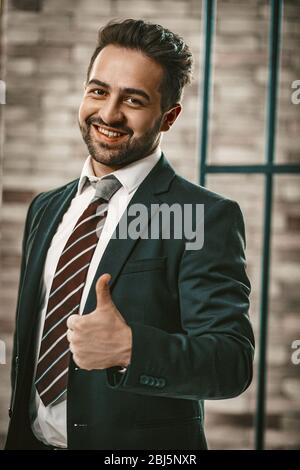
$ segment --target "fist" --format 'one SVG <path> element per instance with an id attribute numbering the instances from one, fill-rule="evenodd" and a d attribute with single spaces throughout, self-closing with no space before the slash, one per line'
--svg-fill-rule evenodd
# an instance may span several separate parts
<path id="1" fill-rule="evenodd" d="M 130 364 L 132 347 L 132 332 L 111 298 L 110 289 L 108 284 L 111 278 L 110 274 L 103 274 L 98 280 L 96 284 L 96 292 L 97 302 L 96 309 L 91 313 L 84 315 L 72 315 L 68 318 L 67 323 L 68 330 L 67 335 L 74 361 L 80 368 L 88 370 L 97 369 L 104 369 L 116 366 L 126 367 Z"/>

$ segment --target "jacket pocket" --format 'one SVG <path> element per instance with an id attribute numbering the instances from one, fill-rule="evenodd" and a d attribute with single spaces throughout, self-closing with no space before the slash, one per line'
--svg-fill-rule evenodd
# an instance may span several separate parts
<path id="1" fill-rule="evenodd" d="M 139 272 L 157 270 L 163 270 L 165 269 L 166 261 L 167 257 L 161 257 L 159 258 L 140 259 L 136 260 L 128 261 L 122 271 L 122 274 L 125 274 Z"/>

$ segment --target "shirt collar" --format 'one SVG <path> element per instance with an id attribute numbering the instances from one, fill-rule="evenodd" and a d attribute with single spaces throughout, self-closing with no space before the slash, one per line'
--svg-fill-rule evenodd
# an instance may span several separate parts
<path id="1" fill-rule="evenodd" d="M 128 193 L 129 194 L 136 189 L 158 161 L 161 155 L 161 149 L 159 145 L 154 152 L 144 158 L 131 163 L 123 168 L 116 170 L 111 173 L 117 178 Z M 102 179 L 107 175 L 100 177 L 95 176 L 92 165 L 92 157 L 89 155 L 84 163 L 78 185 L 76 196 L 80 195 L 88 186 L 86 181 L 98 181 Z"/>

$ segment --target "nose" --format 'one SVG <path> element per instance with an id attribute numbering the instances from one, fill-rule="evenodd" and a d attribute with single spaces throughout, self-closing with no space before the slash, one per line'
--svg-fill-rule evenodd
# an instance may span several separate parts
<path id="1" fill-rule="evenodd" d="M 100 117 L 106 124 L 111 126 L 112 128 L 114 123 L 124 122 L 124 117 L 123 113 L 121 109 L 121 105 L 118 101 L 118 100 L 112 97 L 110 97 L 101 103 L 101 106 L 98 113 Z"/>

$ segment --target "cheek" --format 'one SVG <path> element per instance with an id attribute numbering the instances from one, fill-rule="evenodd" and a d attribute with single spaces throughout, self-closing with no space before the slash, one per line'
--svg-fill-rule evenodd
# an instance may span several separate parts
<path id="1" fill-rule="evenodd" d="M 88 117 L 97 112 L 97 107 L 94 105 L 88 100 L 83 99 L 79 108 L 79 114 L 78 112 L 79 120 L 82 124 Z"/>
<path id="2" fill-rule="evenodd" d="M 85 119 L 86 110 L 86 106 L 84 102 L 85 101 L 82 101 L 80 106 L 79 109 L 78 115 L 79 119 L 79 122 L 82 123 Z"/>
<path id="3" fill-rule="evenodd" d="M 150 115 L 146 114 L 148 115 L 140 116 L 135 116 L 135 118 L 131 120 L 133 121 L 128 120 L 128 126 L 135 130 L 134 131 L 136 137 L 140 137 L 144 135 L 151 129 L 154 127 L 156 121 L 152 114 Z"/>

